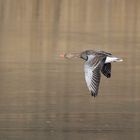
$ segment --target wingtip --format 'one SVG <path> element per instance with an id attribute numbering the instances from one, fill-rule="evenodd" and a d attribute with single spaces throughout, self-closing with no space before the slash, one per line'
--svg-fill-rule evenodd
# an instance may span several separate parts
<path id="1" fill-rule="evenodd" d="M 94 98 L 98 95 L 95 93 L 94 94 L 91 90 L 91 96 L 93 96 Z"/>
<path id="2" fill-rule="evenodd" d="M 109 74 L 111 73 L 107 74 L 106 78 L 107 76 L 107 78 L 111 78 L 111 74 Z"/>

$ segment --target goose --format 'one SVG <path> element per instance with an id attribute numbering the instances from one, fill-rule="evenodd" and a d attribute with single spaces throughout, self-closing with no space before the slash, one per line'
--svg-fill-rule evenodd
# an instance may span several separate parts
<path id="1" fill-rule="evenodd" d="M 105 77 L 110 78 L 111 76 L 111 62 L 121 62 L 124 60 L 120 58 L 112 55 L 113 54 L 104 51 L 86 50 L 80 53 L 68 53 L 62 54 L 59 56 L 67 59 L 76 58 L 80 58 L 84 60 L 85 61 L 84 65 L 85 79 L 87 86 L 90 92 L 91 96 L 96 97 L 98 94 L 99 87 L 101 75 L 101 72 Z"/>

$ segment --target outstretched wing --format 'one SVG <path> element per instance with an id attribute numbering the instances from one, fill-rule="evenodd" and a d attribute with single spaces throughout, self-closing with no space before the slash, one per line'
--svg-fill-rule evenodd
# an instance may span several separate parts
<path id="1" fill-rule="evenodd" d="M 111 63 L 105 63 L 102 68 L 101 71 L 107 78 L 110 78 L 111 76 Z"/>
<path id="2" fill-rule="evenodd" d="M 95 96 L 93 97 L 97 96 L 99 87 L 100 80 L 101 74 L 100 75 L 101 66 L 103 65 L 104 61 L 103 57 L 99 58 L 101 57 L 94 57 L 93 59 L 85 63 L 85 79 L 89 90 L 92 96 Z M 91 65 L 92 62 L 92 67 Z"/>

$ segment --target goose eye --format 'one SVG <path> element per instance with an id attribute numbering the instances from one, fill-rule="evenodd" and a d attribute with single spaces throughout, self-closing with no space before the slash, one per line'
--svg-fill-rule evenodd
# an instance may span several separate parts
<path id="1" fill-rule="evenodd" d="M 88 56 L 84 53 L 82 53 L 81 56 L 82 59 L 86 61 L 88 60 Z"/>
<path id="2" fill-rule="evenodd" d="M 86 62 L 88 60 L 88 56 L 86 56 Z"/>

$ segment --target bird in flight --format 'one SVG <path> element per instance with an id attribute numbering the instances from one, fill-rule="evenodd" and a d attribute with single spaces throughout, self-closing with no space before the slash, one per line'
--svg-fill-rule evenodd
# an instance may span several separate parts
<path id="1" fill-rule="evenodd" d="M 67 58 L 67 59 L 76 58 L 80 58 L 84 60 L 85 62 L 84 66 L 85 78 L 86 83 L 89 90 L 92 96 L 96 97 L 98 95 L 98 91 L 100 82 L 101 72 L 105 77 L 110 78 L 111 76 L 111 62 L 119 62 L 123 61 L 122 59 L 114 56 L 110 53 L 103 51 L 102 51 L 87 50 L 80 53 L 69 53 L 61 54 L 60 57 Z"/>

